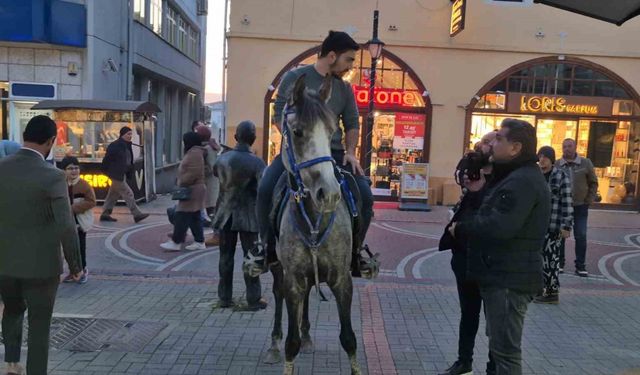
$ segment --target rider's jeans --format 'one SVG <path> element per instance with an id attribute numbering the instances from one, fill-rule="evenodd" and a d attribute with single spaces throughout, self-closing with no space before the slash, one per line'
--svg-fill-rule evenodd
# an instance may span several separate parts
<path id="1" fill-rule="evenodd" d="M 260 227 L 260 236 L 262 241 L 267 243 L 268 251 L 269 255 L 275 254 L 275 237 L 269 221 L 269 216 L 272 206 L 273 195 L 275 186 L 285 169 L 280 155 L 278 155 L 266 169 L 263 175 L 258 188 L 257 210 L 257 214 Z M 368 177 L 357 175 L 356 180 L 359 187 L 362 203 L 362 218 L 363 228 L 362 232 L 363 240 L 373 216 L 373 197 L 370 186 L 370 181 Z M 333 151 L 332 155 L 338 166 L 342 167 L 344 156 L 343 151 Z"/>

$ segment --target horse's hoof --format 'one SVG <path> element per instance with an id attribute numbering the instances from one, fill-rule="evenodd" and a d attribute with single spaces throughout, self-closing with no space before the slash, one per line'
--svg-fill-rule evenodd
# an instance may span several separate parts
<path id="1" fill-rule="evenodd" d="M 265 364 L 276 364 L 282 362 L 282 358 L 280 350 L 269 349 L 265 358 L 264 361 Z"/>
<path id="2" fill-rule="evenodd" d="M 293 375 L 294 373 L 294 363 L 292 362 L 285 361 L 283 375 Z"/>
<path id="3" fill-rule="evenodd" d="M 301 347 L 301 352 L 304 354 L 312 354 L 314 351 L 313 343 L 311 339 L 305 339 L 307 340 L 302 340 Z"/>
<path id="4" fill-rule="evenodd" d="M 361 371 L 359 364 L 356 359 L 355 356 L 350 360 L 351 364 L 351 375 L 360 375 L 362 374 Z"/>

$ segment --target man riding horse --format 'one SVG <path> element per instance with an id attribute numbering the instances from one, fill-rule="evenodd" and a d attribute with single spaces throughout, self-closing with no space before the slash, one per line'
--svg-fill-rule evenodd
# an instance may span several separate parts
<path id="1" fill-rule="evenodd" d="M 357 228 L 354 232 L 354 245 L 352 261 L 352 276 L 372 278 L 377 275 L 379 266 L 376 258 L 372 257 L 364 240 L 373 215 L 373 197 L 370 186 L 370 180 L 366 177 L 355 153 L 359 137 L 359 114 L 354 95 L 350 85 L 341 78 L 352 69 L 356 53 L 361 48 L 349 35 L 343 32 L 330 31 L 323 43 L 319 57 L 315 64 L 293 69 L 285 74 L 279 86 L 274 108 L 278 128 L 281 132 L 282 113 L 292 88 L 297 79 L 302 77 L 307 88 L 317 91 L 320 87 L 325 76 L 330 73 L 333 77 L 332 90 L 327 105 L 335 116 L 337 124 L 342 124 L 333 135 L 331 141 L 331 155 L 341 169 L 354 175 L 359 191 L 359 203 L 360 209 Z M 260 225 L 261 242 L 250 256 L 245 261 L 245 273 L 266 272 L 268 265 L 277 262 L 274 230 L 270 216 L 272 209 L 274 188 L 285 169 L 280 155 L 278 155 L 265 171 L 258 190 L 257 212 Z M 367 258 L 360 255 L 363 251 L 367 253 Z"/>

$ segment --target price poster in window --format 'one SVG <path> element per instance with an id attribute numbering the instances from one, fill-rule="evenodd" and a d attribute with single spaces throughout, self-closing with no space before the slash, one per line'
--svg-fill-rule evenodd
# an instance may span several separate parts
<path id="1" fill-rule="evenodd" d="M 429 164 L 423 163 L 404 163 L 402 167 L 401 188 L 401 199 L 428 199 L 428 186 Z"/>

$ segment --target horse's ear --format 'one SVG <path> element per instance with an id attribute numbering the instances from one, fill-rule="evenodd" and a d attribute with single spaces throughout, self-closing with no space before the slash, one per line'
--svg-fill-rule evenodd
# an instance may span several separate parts
<path id="1" fill-rule="evenodd" d="M 322 101 L 326 103 L 328 102 L 331 96 L 331 94 L 333 78 L 331 74 L 327 74 L 324 79 L 323 82 L 320 87 L 319 91 L 319 95 Z"/>
<path id="2" fill-rule="evenodd" d="M 304 93 L 306 88 L 305 81 L 305 73 L 297 79 L 295 83 L 289 99 L 289 105 L 292 106 L 301 103 L 304 99 Z"/>

